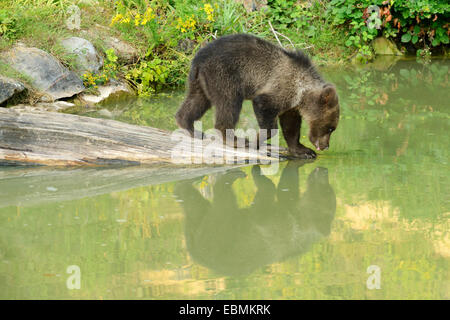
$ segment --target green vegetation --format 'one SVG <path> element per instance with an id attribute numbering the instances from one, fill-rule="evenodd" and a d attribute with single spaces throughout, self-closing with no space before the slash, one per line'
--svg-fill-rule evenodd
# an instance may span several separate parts
<path id="1" fill-rule="evenodd" d="M 1 8 L 0 13 L 0 36 L 4 37 L 6 39 L 14 39 L 16 35 L 17 31 L 16 26 L 17 22 L 17 18 L 14 16 L 9 15 L 7 10 Z"/>
<path id="2" fill-rule="evenodd" d="M 84 73 L 82 77 L 83 78 L 83 82 L 86 88 L 98 88 L 98 85 L 102 85 L 107 83 L 111 79 L 116 79 L 117 75 L 118 63 L 117 65 L 118 58 L 115 54 L 113 49 L 109 49 L 105 51 L 106 56 L 102 70 L 98 74 L 94 74 L 90 72 Z"/>
<path id="3" fill-rule="evenodd" d="M 191 60 L 200 47 L 222 35 L 241 32 L 254 34 L 279 43 L 289 49 L 301 49 L 307 51 L 318 65 L 343 64 L 356 55 L 357 60 L 365 62 L 373 58 L 373 51 L 370 43 L 376 37 L 381 35 L 394 40 L 404 51 L 422 56 L 445 53 L 449 40 L 449 4 L 436 0 L 420 0 L 416 1 L 398 0 L 393 1 L 371 0 L 358 1 L 354 0 L 269 0 L 266 5 L 255 11 L 248 12 L 241 3 L 231 0 L 115 0 L 5 0 L 0 3 L 0 50 L 6 49 L 18 41 L 40 48 L 56 56 L 70 68 L 72 59 L 57 45 L 60 39 L 70 36 L 87 37 L 108 57 L 109 44 L 104 39 L 109 36 L 120 38 L 133 45 L 137 50 L 137 59 L 133 62 L 114 61 L 114 76 L 124 77 L 140 95 L 147 96 L 167 88 L 175 88 L 184 85 Z M 112 78 L 110 69 L 99 75 L 85 75 L 83 79 L 88 87 L 94 87 Z M 70 9 L 73 4 L 79 6 L 81 17 L 81 30 L 68 30 L 66 23 L 74 12 Z"/>
<path id="4" fill-rule="evenodd" d="M 371 58 L 372 53 L 369 44 L 376 36 L 383 35 L 387 38 L 391 38 L 405 46 L 406 51 L 415 52 L 419 55 L 424 55 L 440 46 L 448 44 L 450 31 L 449 21 L 450 15 L 450 3 L 438 0 L 419 0 L 415 1 L 405 0 L 393 0 L 389 1 L 381 0 L 330 0 L 330 10 L 335 24 L 345 26 L 348 30 L 349 37 L 345 43 L 346 46 L 358 48 L 358 53 L 361 57 Z"/>
<path id="5" fill-rule="evenodd" d="M 242 5 L 233 1 L 171 1 L 163 0 L 157 1 L 121 0 L 116 2 L 114 16 L 111 21 L 111 25 L 121 31 L 133 43 L 145 44 L 145 54 L 135 66 L 126 72 L 126 77 L 137 89 L 139 95 L 147 95 L 166 87 L 177 87 L 184 83 L 192 57 L 202 45 L 220 36 L 232 33 L 252 33 L 280 43 L 287 48 L 307 50 L 318 63 L 344 63 L 344 58 L 350 54 L 351 50 L 342 45 L 345 36 L 342 30 L 335 29 L 330 18 L 326 16 L 327 3 L 318 1 L 308 8 L 295 1 L 270 1 L 267 7 L 248 13 Z"/>

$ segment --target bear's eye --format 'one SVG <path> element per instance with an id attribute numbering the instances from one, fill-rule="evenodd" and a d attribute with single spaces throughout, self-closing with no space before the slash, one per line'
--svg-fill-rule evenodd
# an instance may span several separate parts
<path id="1" fill-rule="evenodd" d="M 328 130 L 329 133 L 333 132 L 335 129 L 334 127 L 329 127 Z"/>

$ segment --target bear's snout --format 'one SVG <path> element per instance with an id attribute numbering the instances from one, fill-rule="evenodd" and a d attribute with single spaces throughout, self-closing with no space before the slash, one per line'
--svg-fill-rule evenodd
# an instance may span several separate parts
<path id="1" fill-rule="evenodd" d="M 327 150 L 329 147 L 329 142 L 327 138 L 326 141 L 322 141 L 326 139 L 318 139 L 313 143 L 317 150 L 320 151 Z"/>

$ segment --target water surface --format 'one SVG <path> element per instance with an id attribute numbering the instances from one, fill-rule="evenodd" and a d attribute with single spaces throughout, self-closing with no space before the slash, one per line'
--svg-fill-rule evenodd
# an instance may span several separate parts
<path id="1" fill-rule="evenodd" d="M 450 251 L 449 220 L 449 110 L 450 106 L 449 61 L 435 60 L 428 64 L 411 61 L 400 61 L 389 66 L 323 70 L 325 77 L 337 85 L 342 109 L 339 127 L 332 137 L 329 151 L 321 152 L 315 162 L 288 161 L 281 164 L 276 175 L 262 176 L 260 166 L 247 166 L 225 170 L 221 168 L 188 170 L 167 168 L 121 167 L 95 169 L 9 168 L 0 170 L 0 298 L 85 299 L 401 299 L 450 299 L 449 265 Z M 96 110 L 77 111 L 86 115 L 113 118 L 131 123 L 169 129 L 175 129 L 173 116 L 183 97 L 182 91 L 147 99 L 110 101 Z M 69 290 L 65 283 L 70 275 L 66 271 L 70 265 L 80 266 L 81 274 L 81 289 Z M 377 265 L 381 272 L 381 288 L 370 290 L 367 286 L 367 267 Z M 246 103 L 239 124 L 240 128 L 257 128 L 250 104 Z M 207 113 L 203 123 L 203 129 L 213 126 L 212 111 Z"/>

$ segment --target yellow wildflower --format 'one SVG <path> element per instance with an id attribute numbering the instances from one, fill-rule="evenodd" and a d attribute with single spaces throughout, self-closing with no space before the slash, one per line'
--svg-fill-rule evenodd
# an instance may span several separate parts
<path id="1" fill-rule="evenodd" d="M 110 25 L 112 26 L 113 25 L 123 19 L 123 15 L 119 13 L 120 14 L 118 14 L 115 16 L 113 18 Z"/>
<path id="2" fill-rule="evenodd" d="M 137 14 L 136 15 L 134 19 L 135 19 L 135 26 L 138 26 L 140 24 L 141 16 L 139 13 Z"/>
<path id="3" fill-rule="evenodd" d="M 213 18 L 214 13 L 214 9 L 211 4 L 205 2 L 204 7 L 202 10 L 207 14 L 207 20 L 212 21 L 214 21 L 214 16 Z"/>
<path id="4" fill-rule="evenodd" d="M 176 28 L 177 29 L 184 33 L 188 31 L 188 29 L 193 30 L 195 30 L 196 24 L 196 22 L 193 15 L 190 17 L 185 21 L 184 21 L 180 18 L 177 19 L 177 23 L 178 21 Z"/>
<path id="5" fill-rule="evenodd" d="M 214 10 L 211 5 L 211 4 L 206 3 L 204 6 L 203 10 L 208 14 L 210 14 L 214 12 Z"/>
<path id="6" fill-rule="evenodd" d="M 145 12 L 143 16 L 143 21 L 142 19 L 141 25 L 144 25 L 151 20 L 155 18 L 156 18 L 156 16 L 151 7 L 148 7 Z"/>

